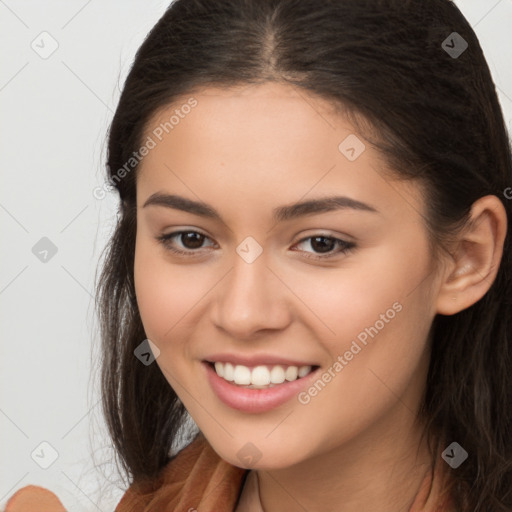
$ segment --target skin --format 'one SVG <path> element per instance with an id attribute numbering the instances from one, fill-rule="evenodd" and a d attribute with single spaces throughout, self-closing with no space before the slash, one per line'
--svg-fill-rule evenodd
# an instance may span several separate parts
<path id="1" fill-rule="evenodd" d="M 250 441 L 262 454 L 252 468 L 257 474 L 264 511 L 341 511 L 377 510 L 384 512 L 408 511 L 431 462 L 424 444 L 419 443 L 421 424 L 413 422 L 424 390 L 429 361 L 428 332 L 436 313 L 452 315 L 478 301 L 491 286 L 499 265 L 506 228 L 506 213 L 497 196 L 485 196 L 473 205 L 472 216 L 476 225 L 462 235 L 453 248 L 453 256 L 435 260 L 429 251 L 422 188 L 416 183 L 391 180 L 383 171 L 384 162 L 370 144 L 355 161 L 349 161 L 338 149 L 338 144 L 357 130 L 324 100 L 278 83 L 223 89 L 208 88 L 193 94 L 199 103 L 142 160 L 137 178 L 137 233 L 134 271 L 137 300 L 146 334 L 161 350 L 156 362 L 215 451 L 229 463 L 246 468 L 236 453 Z M 267 352 L 313 362 L 327 371 L 363 329 L 370 327 L 397 301 L 403 307 L 306 406 L 294 399 L 268 412 L 251 414 L 232 409 L 219 400 L 206 379 L 200 362 L 214 352 L 259 353 Z M 374 206 L 378 213 L 347 209 L 316 214 L 275 224 L 270 217 L 272 208 L 325 195 L 345 195 Z M 172 193 L 207 203 L 221 214 L 223 222 L 160 206 L 142 206 L 154 192 Z M 194 253 L 192 257 L 179 256 L 164 247 L 155 237 L 181 230 L 195 230 L 207 236 L 194 244 L 175 236 L 173 246 Z M 356 243 L 352 252 L 340 253 L 338 245 L 327 246 L 331 259 L 318 260 L 306 258 L 327 253 L 309 237 L 324 235 Z M 236 247 L 250 235 L 264 251 L 251 265 L 238 255 Z M 148 124 L 146 136 L 187 99 L 156 114 Z"/>

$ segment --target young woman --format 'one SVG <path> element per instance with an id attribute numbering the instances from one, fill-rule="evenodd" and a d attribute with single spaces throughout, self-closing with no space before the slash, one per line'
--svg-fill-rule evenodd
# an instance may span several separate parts
<path id="1" fill-rule="evenodd" d="M 476 35 L 452 1 L 356 0 L 176 0 L 139 48 L 111 126 L 108 150 L 109 179 L 121 196 L 120 216 L 103 269 L 98 293 L 104 340 L 104 408 L 116 449 L 133 483 L 118 510 L 266 511 L 512 511 L 511 245 L 507 232 L 512 208 L 506 192 L 512 184 L 511 150 L 495 88 Z M 177 453 L 172 451 L 188 413 L 200 429 L 192 443 Z"/>
<path id="2" fill-rule="evenodd" d="M 103 404 L 115 449 L 131 483 L 116 511 L 246 512 L 251 511 L 503 512 L 512 510 L 512 344 L 511 340 L 512 252 L 510 237 L 512 166 L 510 144 L 490 72 L 475 34 L 454 3 L 447 0 L 175 0 L 142 44 L 125 84 L 109 133 L 108 174 L 120 197 L 119 218 L 103 266 L 97 292 L 103 342 Z M 185 447 L 178 446 L 189 414 L 199 431 Z"/>

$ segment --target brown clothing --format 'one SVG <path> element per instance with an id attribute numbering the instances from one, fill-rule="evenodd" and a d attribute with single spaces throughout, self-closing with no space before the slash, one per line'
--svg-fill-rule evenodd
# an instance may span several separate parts
<path id="1" fill-rule="evenodd" d="M 144 485 L 132 484 L 116 507 L 115 512 L 261 512 L 261 506 L 257 498 L 257 479 L 254 472 L 234 466 L 220 458 L 200 432 L 195 440 L 179 452 L 162 470 L 158 478 Z M 54 493 L 44 488 L 30 485 L 26 486 L 15 493 L 8 502 L 4 512 L 66 512 L 65 508 Z M 408 512 L 455 512 L 447 489 L 442 489 L 440 471 L 434 474 L 434 482 L 430 495 L 429 490 L 431 480 L 430 473 L 426 476 L 412 506 Z"/>

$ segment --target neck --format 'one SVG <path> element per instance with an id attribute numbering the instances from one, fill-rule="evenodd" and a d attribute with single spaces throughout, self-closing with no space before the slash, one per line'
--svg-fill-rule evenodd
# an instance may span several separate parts
<path id="1" fill-rule="evenodd" d="M 381 422 L 348 443 L 335 449 L 329 449 L 323 453 L 285 469 L 257 471 L 260 500 L 264 512 L 278 512 L 284 510 L 291 512 L 359 512 L 363 510 L 378 510 L 382 512 L 408 512 L 426 475 L 430 470 L 432 462 L 424 441 L 420 444 L 420 426 L 414 423 L 414 416 L 408 408 L 398 401 L 395 411 Z M 402 420 L 397 428 L 397 413 Z"/>

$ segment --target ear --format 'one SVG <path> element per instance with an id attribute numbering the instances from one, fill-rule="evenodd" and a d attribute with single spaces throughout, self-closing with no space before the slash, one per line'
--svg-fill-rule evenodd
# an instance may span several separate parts
<path id="1" fill-rule="evenodd" d="M 446 268 L 444 280 L 440 285 L 437 301 L 437 313 L 445 315 L 453 315 L 471 306 L 485 295 L 494 281 L 500 265 L 505 237 L 507 232 L 507 216 L 505 208 L 499 198 L 494 195 L 488 195 L 478 199 L 472 205 L 469 222 L 454 245 L 455 249 L 452 254 L 453 260 Z"/>

